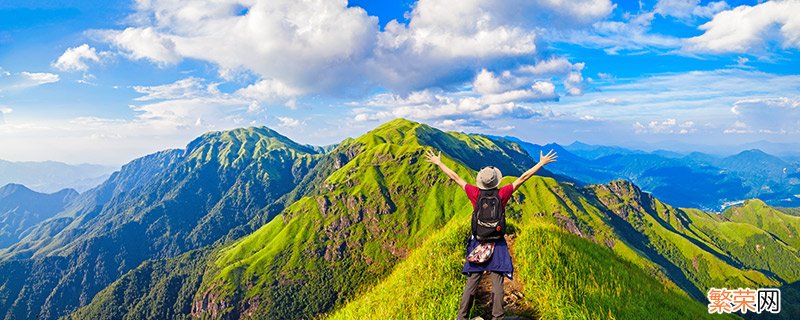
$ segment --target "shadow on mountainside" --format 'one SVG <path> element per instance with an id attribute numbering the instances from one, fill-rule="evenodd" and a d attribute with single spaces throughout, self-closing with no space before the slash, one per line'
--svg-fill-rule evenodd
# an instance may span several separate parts
<path id="1" fill-rule="evenodd" d="M 752 313 L 742 316 L 746 319 L 782 320 L 795 319 L 800 319 L 800 281 L 796 281 L 779 287 L 781 291 L 781 311 L 777 314 L 772 314 L 764 312 L 760 314 L 754 314 Z"/>

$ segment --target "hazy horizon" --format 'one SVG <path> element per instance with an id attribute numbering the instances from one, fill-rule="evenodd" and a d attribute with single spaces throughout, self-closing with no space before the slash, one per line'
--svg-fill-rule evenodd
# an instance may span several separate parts
<path id="1" fill-rule="evenodd" d="M 672 140 L 650 142 L 640 141 L 619 144 L 601 143 L 594 143 L 590 141 L 577 140 L 555 141 L 533 141 L 514 135 L 514 132 L 502 132 L 498 134 L 487 134 L 492 136 L 505 137 L 513 137 L 529 143 L 544 145 L 554 143 L 565 147 L 574 143 L 581 143 L 596 146 L 621 147 L 626 149 L 652 152 L 661 150 L 686 154 L 693 152 L 699 152 L 719 156 L 728 156 L 752 149 L 758 149 L 772 155 L 780 157 L 795 157 L 800 156 L 800 150 L 784 150 L 783 146 L 788 148 L 800 146 L 800 143 L 777 143 L 766 141 L 757 141 L 744 143 L 723 145 L 704 145 Z M 125 154 L 115 154 L 113 157 L 123 159 L 118 162 L 112 162 L 92 161 L 92 155 L 80 155 L 83 160 L 73 161 L 54 158 L 30 159 L 16 159 L 0 156 L 0 161 L 21 162 L 47 162 L 52 161 L 72 165 L 100 165 L 108 167 L 118 167 L 138 158 L 157 152 L 169 149 L 183 149 L 193 140 L 203 134 L 216 131 L 228 131 L 226 130 L 209 130 L 187 140 L 176 146 L 160 148 L 152 147 L 152 150 L 141 154 L 132 154 L 127 158 L 122 158 Z M 384 123 L 377 123 L 374 127 L 366 129 L 362 134 L 345 137 L 335 142 L 318 144 L 291 137 L 292 133 L 284 128 L 277 128 L 266 126 L 254 126 L 258 127 L 267 127 L 299 143 L 317 146 L 324 146 L 337 144 L 348 138 L 355 138 L 374 129 Z M 471 134 L 485 134 L 487 133 L 458 130 L 451 130 L 430 125 L 444 131 L 456 131 Z M 770 146 L 772 144 L 778 145 L 778 149 Z M 242 128 L 255 127 L 247 126 Z M 237 128 L 227 129 L 232 130 Z"/>

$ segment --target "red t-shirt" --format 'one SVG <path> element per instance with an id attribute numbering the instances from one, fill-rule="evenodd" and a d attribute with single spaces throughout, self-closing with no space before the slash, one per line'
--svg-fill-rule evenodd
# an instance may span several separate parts
<path id="1" fill-rule="evenodd" d="M 466 184 L 464 188 L 465 191 L 473 205 L 473 209 L 475 207 L 478 198 L 480 194 L 480 189 L 475 186 L 470 184 Z M 505 206 L 508 201 L 513 193 L 514 189 L 513 184 L 509 184 L 499 189 L 499 196 L 501 200 L 503 206 Z"/>

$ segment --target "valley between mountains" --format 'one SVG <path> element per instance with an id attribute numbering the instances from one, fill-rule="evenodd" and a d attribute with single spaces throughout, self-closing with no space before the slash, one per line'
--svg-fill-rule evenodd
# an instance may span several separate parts
<path id="1" fill-rule="evenodd" d="M 470 182 L 480 167 L 493 164 L 503 172 L 505 185 L 536 163 L 520 143 L 502 138 L 443 131 L 418 123 L 398 118 L 363 135 L 326 148 L 299 144 L 265 127 L 206 133 L 179 150 L 166 150 L 132 161 L 99 186 L 81 194 L 65 194 L 58 210 L 50 210 L 42 221 L 19 223 L 0 251 L 0 318 L 7 319 L 447 319 L 454 318 L 465 277 L 460 273 L 469 229 L 470 203 L 463 191 L 422 157 L 426 147 L 440 150 L 445 163 Z M 783 319 L 800 317 L 800 217 L 795 210 L 774 207 L 754 198 L 719 214 L 665 203 L 626 180 L 587 185 L 578 178 L 542 170 L 514 195 L 507 208 L 515 267 L 513 314 L 529 319 L 590 319 L 721 318 L 708 314 L 704 294 L 712 287 L 780 287 L 783 291 Z"/>

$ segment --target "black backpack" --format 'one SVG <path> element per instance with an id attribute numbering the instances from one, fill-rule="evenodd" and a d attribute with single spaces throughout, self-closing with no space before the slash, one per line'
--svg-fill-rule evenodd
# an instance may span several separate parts
<path id="1" fill-rule="evenodd" d="M 506 230 L 505 211 L 499 196 L 499 190 L 497 188 L 488 190 L 480 190 L 480 191 L 472 217 L 472 233 L 478 241 L 496 240 L 503 237 Z"/>

